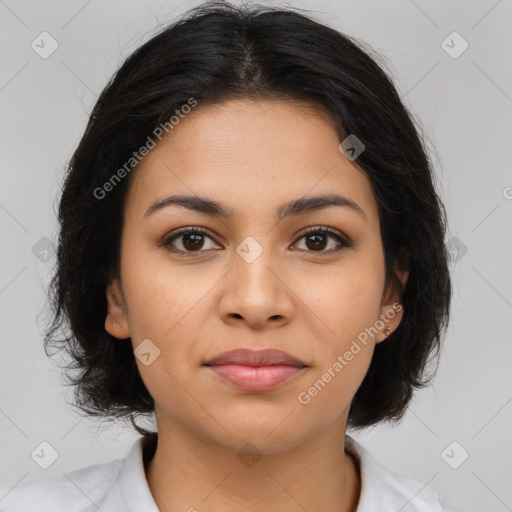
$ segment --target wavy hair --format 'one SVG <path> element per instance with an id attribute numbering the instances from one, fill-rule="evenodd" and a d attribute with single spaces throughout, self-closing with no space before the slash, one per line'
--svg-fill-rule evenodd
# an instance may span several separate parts
<path id="1" fill-rule="evenodd" d="M 348 422 L 352 428 L 362 428 L 384 421 L 397 422 L 403 415 L 415 389 L 427 384 L 433 375 L 426 375 L 430 362 L 438 360 L 442 331 L 447 325 L 452 291 L 445 243 L 446 213 L 435 188 L 435 177 L 421 129 L 402 102 L 389 73 L 378 62 L 380 56 L 360 42 L 295 10 L 264 6 L 236 7 L 225 2 L 211 2 L 192 9 L 177 21 L 167 25 L 128 56 L 99 95 L 83 135 L 66 168 L 58 214 L 60 229 L 55 270 L 49 288 L 52 319 L 45 331 L 45 352 L 51 345 L 67 351 L 71 359 L 66 368 L 67 383 L 74 385 L 76 407 L 88 415 L 112 419 L 129 419 L 136 430 L 144 436 L 152 433 L 135 423 L 136 416 L 154 413 L 154 402 L 138 372 L 131 343 L 121 343 L 103 328 L 107 311 L 106 288 L 111 279 L 119 277 L 123 203 L 130 177 L 124 179 L 99 201 L 94 193 L 145 143 L 149 135 L 192 97 L 202 106 L 234 99 L 277 99 L 307 102 L 329 113 L 339 130 L 340 140 L 353 133 L 366 147 L 356 162 L 369 177 L 378 206 L 385 260 L 386 282 L 398 287 L 404 311 L 400 325 L 385 341 L 376 346 L 368 372 L 352 400 Z M 402 287 L 396 276 L 397 267 L 410 270 L 406 287 Z M 62 327 L 68 333 L 57 336 Z"/>

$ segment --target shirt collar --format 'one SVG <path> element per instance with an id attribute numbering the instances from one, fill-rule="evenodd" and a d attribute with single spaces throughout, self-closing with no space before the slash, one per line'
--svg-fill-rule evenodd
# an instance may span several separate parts
<path id="1" fill-rule="evenodd" d="M 125 459 L 117 483 L 120 493 L 124 500 L 125 510 L 128 512 L 139 512 L 143 510 L 146 512 L 159 512 L 148 485 L 145 474 L 144 461 L 147 458 L 146 453 L 154 451 L 157 440 L 157 434 L 140 437 L 133 445 Z"/>

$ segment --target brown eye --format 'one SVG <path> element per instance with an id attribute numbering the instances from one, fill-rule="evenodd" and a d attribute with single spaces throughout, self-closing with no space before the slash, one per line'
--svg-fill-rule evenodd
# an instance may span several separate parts
<path id="1" fill-rule="evenodd" d="M 300 237 L 299 240 L 305 239 L 306 250 L 309 252 L 334 252 L 341 249 L 339 246 L 344 247 L 351 247 L 353 244 L 336 232 L 333 232 L 329 227 L 317 227 L 309 230 Z M 335 249 L 325 250 L 329 243 L 329 239 L 334 240 L 338 243 L 338 248 L 334 247 Z"/>
<path id="2" fill-rule="evenodd" d="M 215 242 L 214 238 L 203 230 L 191 227 L 179 230 L 166 238 L 161 244 L 170 252 L 187 255 L 195 253 L 207 252 L 215 247 L 205 247 L 208 240 Z M 304 239 L 305 243 L 305 249 L 301 249 L 307 252 L 320 253 L 330 253 L 335 252 L 347 247 L 351 247 L 355 244 L 340 234 L 331 230 L 329 227 L 323 227 L 321 226 L 310 229 L 301 235 L 298 240 Z M 338 242 L 330 244 L 334 247 L 329 248 L 330 241 Z"/>
<path id="3" fill-rule="evenodd" d="M 198 252 L 204 252 L 209 249 L 207 248 L 203 250 L 206 238 L 215 242 L 212 237 L 205 232 L 196 228 L 186 228 L 175 233 L 171 236 L 166 238 L 162 244 L 171 252 L 189 253 Z M 182 245 L 176 248 L 175 241 L 180 242 L 176 245 Z"/>

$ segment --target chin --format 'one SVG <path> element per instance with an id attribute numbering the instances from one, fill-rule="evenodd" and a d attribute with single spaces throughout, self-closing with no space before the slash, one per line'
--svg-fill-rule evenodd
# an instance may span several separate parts
<path id="1" fill-rule="evenodd" d="M 315 435 L 311 432 L 305 432 L 297 428 L 300 423 L 288 416 L 289 409 L 281 414 L 264 417 L 253 414 L 248 414 L 244 416 L 217 418 L 220 424 L 226 426 L 226 430 L 219 428 L 209 432 L 203 432 L 214 442 L 238 454 L 245 445 L 247 450 L 253 449 L 248 443 L 254 446 L 256 451 L 263 454 L 281 453 L 295 447 Z"/>

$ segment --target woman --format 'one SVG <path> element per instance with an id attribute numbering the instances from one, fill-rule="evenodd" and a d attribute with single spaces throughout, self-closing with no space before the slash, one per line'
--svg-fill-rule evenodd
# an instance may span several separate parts
<path id="1" fill-rule="evenodd" d="M 421 138 L 387 73 L 350 38 L 295 11 L 273 8 L 238 8 L 222 2 L 202 5 L 159 33 L 129 56 L 100 96 L 69 167 L 60 202 L 58 263 L 51 290 L 54 318 L 45 342 L 67 350 L 74 362 L 77 407 L 88 414 L 109 418 L 127 418 L 141 435 L 124 460 L 87 467 L 55 478 L 22 484 L 0 494 L 1 510 L 204 511 L 443 511 L 438 492 L 420 482 L 381 468 L 364 448 L 346 434 L 347 427 L 361 428 L 402 418 L 415 388 L 426 384 L 425 363 L 437 353 L 449 313 L 451 286 L 444 240 L 445 212 L 434 186 L 432 168 Z M 155 412 L 156 433 L 138 426 L 135 417 Z M 57 339 L 56 331 L 66 323 L 71 331 L 64 339 Z"/>

